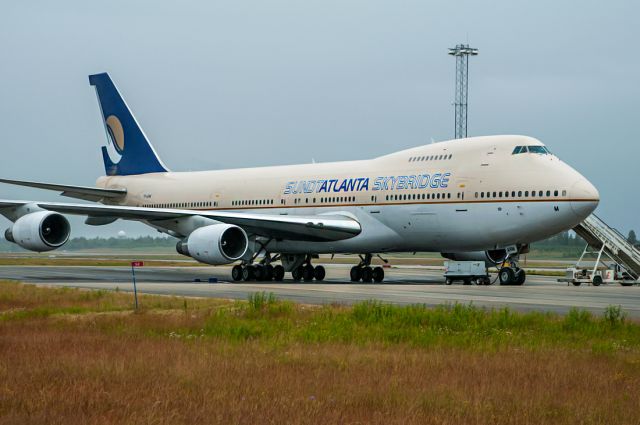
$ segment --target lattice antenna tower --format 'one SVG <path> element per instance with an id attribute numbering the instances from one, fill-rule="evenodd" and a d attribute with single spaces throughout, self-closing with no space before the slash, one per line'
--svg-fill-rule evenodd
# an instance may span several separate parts
<path id="1" fill-rule="evenodd" d="M 468 44 L 458 44 L 453 48 L 449 48 L 448 54 L 454 56 L 456 59 L 455 97 L 454 103 L 455 111 L 455 130 L 454 134 L 456 139 L 467 137 L 468 113 L 468 83 L 469 61 L 469 56 L 474 56 L 478 55 L 478 49 L 471 48 Z"/>

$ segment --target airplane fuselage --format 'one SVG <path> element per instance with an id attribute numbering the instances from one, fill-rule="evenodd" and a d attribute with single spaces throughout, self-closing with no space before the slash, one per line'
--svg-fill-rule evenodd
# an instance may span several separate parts
<path id="1" fill-rule="evenodd" d="M 362 232 L 353 238 L 331 242 L 269 241 L 270 252 L 303 253 L 430 251 L 439 252 L 481 250 L 534 242 L 575 226 L 596 208 L 599 198 L 597 190 L 579 173 L 546 150 L 538 140 L 522 136 L 489 136 L 435 143 L 368 160 L 198 172 L 173 172 L 99 178 L 97 184 L 104 188 L 125 188 L 128 194 L 117 205 L 157 208 L 178 208 L 194 210 L 213 210 L 290 215 L 340 214 L 354 217 L 361 224 Z M 529 147 L 526 152 L 515 152 L 520 145 Z M 160 227 L 172 230 L 171 222 L 165 222 Z M 157 228 L 159 223 L 148 223 Z"/>

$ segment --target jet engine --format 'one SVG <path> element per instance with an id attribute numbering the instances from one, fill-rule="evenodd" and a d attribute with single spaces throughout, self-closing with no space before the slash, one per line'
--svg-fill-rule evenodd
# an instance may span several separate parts
<path id="1" fill-rule="evenodd" d="M 12 226 L 5 231 L 5 238 L 9 241 L 15 243 L 23 248 L 33 251 L 40 252 L 50 251 L 58 248 L 65 244 L 69 238 L 70 232 L 70 225 L 67 219 L 60 214 L 48 211 L 38 211 L 22 216 L 15 221 Z"/>
<path id="2" fill-rule="evenodd" d="M 238 226 L 226 224 L 215 224 L 197 228 L 188 237 L 186 242 L 178 242 L 176 249 L 181 254 L 189 256 L 203 263 L 214 265 L 228 264 L 237 260 L 243 257 L 247 251 L 249 244 L 248 238 L 244 230 Z"/>

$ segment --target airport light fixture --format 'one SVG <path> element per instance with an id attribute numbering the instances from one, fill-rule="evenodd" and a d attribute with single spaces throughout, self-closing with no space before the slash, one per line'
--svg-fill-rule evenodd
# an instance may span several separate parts
<path id="1" fill-rule="evenodd" d="M 468 106 L 468 70 L 469 66 L 468 61 L 469 56 L 474 56 L 478 55 L 478 49 L 472 48 L 467 44 L 458 44 L 453 48 L 449 48 L 448 54 L 456 58 L 455 101 L 454 99 L 455 115 L 455 129 L 454 133 L 456 139 L 467 137 L 467 128 L 468 120 L 467 116 Z"/>

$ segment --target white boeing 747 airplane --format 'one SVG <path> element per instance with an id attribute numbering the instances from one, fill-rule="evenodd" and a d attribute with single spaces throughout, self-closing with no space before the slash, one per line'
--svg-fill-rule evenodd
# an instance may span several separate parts
<path id="1" fill-rule="evenodd" d="M 69 239 L 70 224 L 63 214 L 84 215 L 88 225 L 104 225 L 120 219 L 140 221 L 177 239 L 177 251 L 209 265 L 238 263 L 232 269 L 233 280 L 283 280 L 286 271 L 296 280 L 324 280 L 325 268 L 311 265 L 318 254 L 357 253 L 361 261 L 350 270 L 351 281 L 380 282 L 384 277 L 383 267 L 370 267 L 372 255 L 394 252 L 439 252 L 447 258 L 484 260 L 499 265 L 501 284 L 523 284 L 526 273 L 517 265 L 518 255 L 527 250 L 530 243 L 572 228 L 592 213 L 599 201 L 598 191 L 587 179 L 554 155 L 538 140 L 522 136 L 497 136 L 477 137 L 429 144 L 366 160 L 196 172 L 172 172 L 164 165 L 107 73 L 89 76 L 90 84 L 95 87 L 106 132 L 106 146 L 101 148 L 106 172 L 90 187 L 2 179 L 1 182 L 58 191 L 63 195 L 94 203 L 64 203 L 0 200 L 0 213 L 14 223 L 5 233 L 6 239 L 27 249 L 40 252 L 58 249 Z"/>

